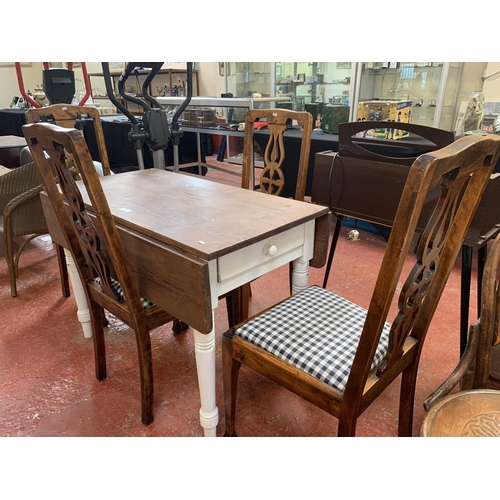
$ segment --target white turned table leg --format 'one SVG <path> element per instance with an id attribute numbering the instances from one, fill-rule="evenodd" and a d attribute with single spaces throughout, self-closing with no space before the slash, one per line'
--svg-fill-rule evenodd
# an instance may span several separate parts
<path id="1" fill-rule="evenodd" d="M 194 334 L 195 352 L 198 380 L 201 404 L 200 413 L 200 423 L 204 430 L 205 437 L 216 437 L 216 428 L 219 421 L 218 409 L 216 405 L 215 355 L 215 333 L 214 329 L 208 334 L 203 334 L 193 329 Z"/>
<path id="2" fill-rule="evenodd" d="M 302 259 L 297 259 L 293 261 L 292 280 L 292 294 L 294 295 L 306 289 L 308 285 L 309 263 L 308 261 L 302 261 Z"/>
<path id="3" fill-rule="evenodd" d="M 93 334 L 89 307 L 84 289 L 79 276 L 75 263 L 69 250 L 64 249 L 68 270 L 68 273 L 78 310 L 77 315 L 82 326 L 83 332 L 85 338 L 92 338 Z"/>
<path id="4" fill-rule="evenodd" d="M 293 261 L 292 278 L 292 296 L 304 290 L 308 287 L 309 269 L 309 262 L 313 257 L 314 241 L 315 221 L 309 221 L 304 228 L 305 234 L 303 250 L 302 256 Z"/>

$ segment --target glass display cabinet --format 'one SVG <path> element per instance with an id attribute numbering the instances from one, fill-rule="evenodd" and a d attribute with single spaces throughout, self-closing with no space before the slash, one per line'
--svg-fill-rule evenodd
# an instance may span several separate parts
<path id="1" fill-rule="evenodd" d="M 276 95 L 287 95 L 292 98 L 293 109 L 299 111 L 304 110 L 306 104 L 316 103 L 349 105 L 351 90 L 351 75 L 353 63 L 349 62 L 275 62 L 275 69 L 276 78 L 275 87 Z"/>
<path id="2" fill-rule="evenodd" d="M 371 105 L 377 101 L 388 103 L 401 102 L 411 102 L 411 114 L 408 118 L 411 123 L 439 128 L 446 130 L 453 130 L 457 103 L 462 77 L 463 63 L 427 62 L 362 62 L 356 93 L 356 106 L 358 113 L 355 119 L 359 119 L 363 114 L 363 108 Z"/>
<path id="3" fill-rule="evenodd" d="M 358 104 L 371 101 L 400 102 L 411 102 L 411 110 L 408 119 L 412 123 L 450 130 L 455 126 L 458 99 L 462 83 L 463 63 L 459 62 L 266 62 L 226 62 L 226 91 L 237 97 L 290 97 L 290 103 L 274 103 L 279 107 L 284 106 L 298 111 L 307 110 L 313 115 L 315 122 L 320 120 L 324 132 L 337 133 L 339 123 L 356 120 L 360 117 Z"/>
<path id="4" fill-rule="evenodd" d="M 271 75 L 271 70 L 274 69 L 274 63 L 266 62 L 225 62 L 226 76 L 226 92 L 232 93 L 234 97 L 243 97 L 262 98 L 274 96 L 274 92 L 272 92 L 272 81 L 275 75 Z"/>
<path id="5" fill-rule="evenodd" d="M 275 96 L 289 96 L 291 100 L 291 109 L 298 111 L 309 111 L 313 116 L 316 126 L 320 126 L 325 133 L 337 133 L 339 123 L 350 121 L 352 113 L 350 103 L 353 87 L 352 72 L 354 63 L 348 62 L 275 62 Z"/>
<path id="6" fill-rule="evenodd" d="M 226 92 L 238 97 L 264 98 L 269 97 L 287 97 L 288 104 L 272 100 L 278 107 L 284 107 L 303 112 L 305 105 L 317 102 L 331 103 L 334 95 L 337 102 L 344 101 L 349 98 L 350 86 L 350 76 L 352 63 L 266 62 L 226 62 Z M 269 103 L 260 103 L 257 107 L 269 106 Z"/>
<path id="7" fill-rule="evenodd" d="M 337 133 L 338 123 L 349 121 L 353 114 L 349 105 L 354 88 L 353 84 L 352 73 L 356 63 L 344 62 L 229 62 L 225 64 L 226 76 L 226 92 L 231 94 L 235 97 L 265 97 L 288 98 L 288 102 L 276 101 L 261 104 L 267 107 L 271 106 L 282 107 L 299 111 L 309 111 L 313 116 L 315 120 L 320 120 L 322 129 L 326 132 Z"/>

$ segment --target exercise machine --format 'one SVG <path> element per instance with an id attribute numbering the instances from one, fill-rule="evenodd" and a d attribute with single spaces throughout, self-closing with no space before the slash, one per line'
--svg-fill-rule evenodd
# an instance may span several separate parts
<path id="1" fill-rule="evenodd" d="M 174 148 L 174 171 L 179 172 L 179 162 L 178 147 L 183 133 L 179 125 L 179 118 L 191 100 L 192 94 L 192 62 L 187 62 L 187 94 L 185 100 L 176 111 L 170 124 L 166 112 L 161 105 L 149 92 L 150 85 L 164 63 L 160 62 L 129 62 L 119 78 L 117 86 L 118 94 L 125 100 L 140 106 L 143 111 L 142 117 L 135 116 L 115 95 L 108 63 L 103 61 L 102 66 L 107 95 L 109 99 L 131 122 L 131 130 L 128 136 L 129 141 L 133 144 L 137 154 L 139 169 L 144 169 L 144 164 L 142 148 L 145 142 L 152 152 L 154 168 L 166 169 L 165 152 L 171 140 Z M 140 71 L 149 70 L 142 85 L 140 95 L 134 95 L 125 91 L 127 79 L 134 74 L 138 79 Z"/>
<path id="2" fill-rule="evenodd" d="M 67 62 L 67 68 L 50 68 L 48 61 L 43 63 L 43 90 L 48 100 L 49 104 L 71 104 L 75 95 L 75 79 L 73 67 L 74 62 Z M 16 61 L 15 65 L 17 78 L 20 91 L 25 100 L 32 106 L 36 108 L 43 107 L 38 103 L 26 92 L 23 79 L 21 63 Z M 77 106 L 83 106 L 87 101 L 91 93 L 91 88 L 85 61 L 81 65 L 86 92 Z"/>

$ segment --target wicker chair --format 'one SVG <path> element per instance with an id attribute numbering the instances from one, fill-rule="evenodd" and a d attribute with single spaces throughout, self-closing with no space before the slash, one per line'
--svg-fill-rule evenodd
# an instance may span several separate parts
<path id="1" fill-rule="evenodd" d="M 19 275 L 19 259 L 22 251 L 33 238 L 48 233 L 48 229 L 40 201 L 39 194 L 42 189 L 41 178 L 35 163 L 29 163 L 18 168 L 11 170 L 0 166 L 0 252 L 5 256 L 9 272 L 11 292 L 12 297 L 17 297 L 16 279 Z M 69 291 L 64 270 L 60 268 L 63 296 L 69 296 Z M 21 244 L 16 254 L 14 248 L 14 238 L 19 236 L 28 236 Z"/>

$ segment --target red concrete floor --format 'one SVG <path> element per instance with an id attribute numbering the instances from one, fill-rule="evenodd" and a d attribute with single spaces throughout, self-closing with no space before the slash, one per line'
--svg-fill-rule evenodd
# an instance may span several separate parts
<path id="1" fill-rule="evenodd" d="M 100 383 L 94 378 L 93 340 L 84 338 L 77 318 L 74 297 L 62 298 L 55 254 L 50 237 L 36 238 L 21 255 L 17 298 L 11 298 L 6 261 L 0 258 L 0 436 L 202 436 L 198 413 L 199 404 L 192 331 L 175 336 L 168 324 L 152 332 L 155 385 L 155 421 L 146 428 L 140 421 L 139 373 L 133 332 L 113 317 L 106 331 L 108 378 Z M 335 418 L 244 367 L 240 375 L 237 429 L 240 436 L 335 436 L 337 427 Z M 418 381 L 413 434 L 418 437 L 424 416 L 423 401 L 451 371 L 458 360 L 459 332 L 460 272 L 456 265 L 435 316 L 422 357 Z M 327 288 L 367 307 L 385 246 L 384 240 L 376 234 L 360 231 L 360 241 L 347 240 L 348 229 L 343 227 Z M 357 436 L 397 436 L 398 382 L 397 380 L 358 420 Z M 255 313 L 285 298 L 288 292 L 288 267 L 286 266 L 252 282 L 251 313 Z M 227 328 L 225 302 L 221 301 L 215 317 L 216 341 L 217 399 L 220 415 L 217 436 L 224 434 L 224 420 L 221 366 L 221 335 Z M 207 178 L 238 184 L 239 179 L 210 169 Z M 322 284 L 324 269 L 310 269 L 309 284 Z M 471 315 L 475 315 L 476 285 L 474 273 L 472 282 Z"/>

